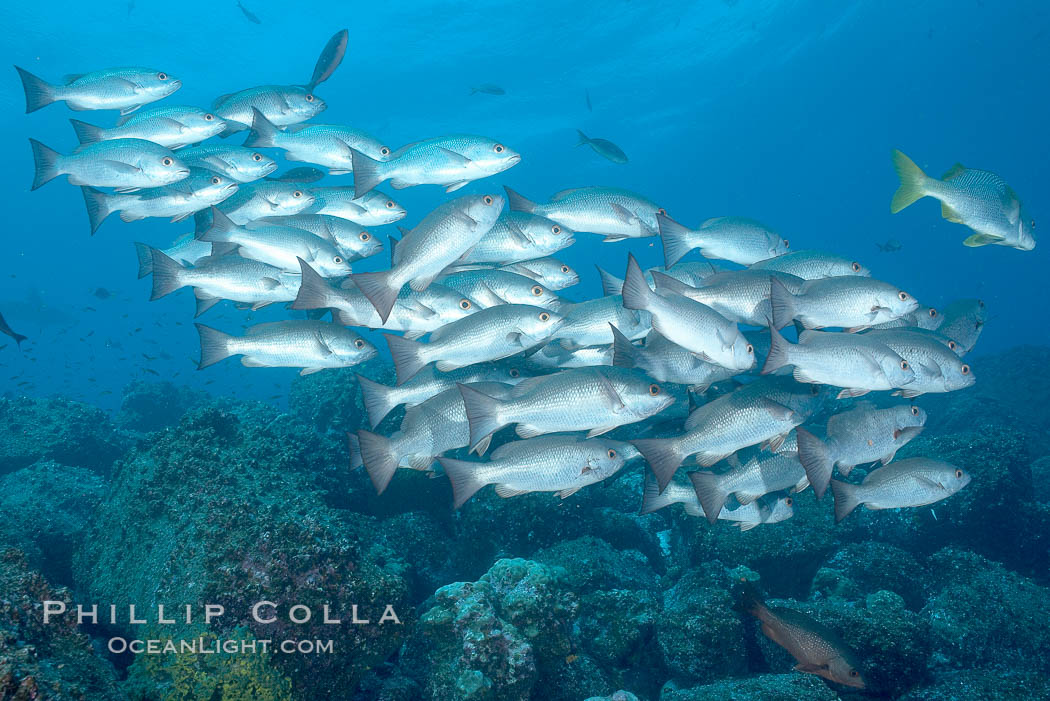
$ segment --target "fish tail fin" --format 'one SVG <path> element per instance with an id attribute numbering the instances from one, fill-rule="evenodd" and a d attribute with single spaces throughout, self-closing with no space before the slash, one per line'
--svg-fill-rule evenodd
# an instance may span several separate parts
<path id="1" fill-rule="evenodd" d="M 138 279 L 145 277 L 152 273 L 153 269 L 152 247 L 140 242 L 134 242 L 135 245 L 139 268 L 138 269 Z"/>
<path id="2" fill-rule="evenodd" d="M 400 292 L 400 287 L 393 287 L 390 283 L 390 271 L 360 273 L 351 275 L 351 279 L 361 292 L 366 296 L 385 323 L 389 317 Z"/>
<path id="3" fill-rule="evenodd" d="M 470 450 L 475 451 L 480 455 L 485 451 L 480 449 L 480 444 L 507 424 L 500 418 L 499 411 L 501 405 L 500 401 L 464 384 L 456 383 L 462 396 L 469 427 L 470 443 Z"/>
<path id="4" fill-rule="evenodd" d="M 387 178 L 386 169 L 386 163 L 375 160 L 355 149 L 351 149 L 352 168 L 354 181 L 354 198 L 359 199 L 377 186 Z"/>
<path id="5" fill-rule="evenodd" d="M 576 145 L 579 146 L 587 144 L 591 141 L 581 130 L 577 129 L 578 137 L 578 141 Z"/>
<path id="6" fill-rule="evenodd" d="M 899 150 L 894 150 L 892 156 L 893 164 L 901 184 L 893 196 L 890 209 L 891 213 L 897 213 L 926 195 L 925 189 L 928 178 L 924 172 L 909 158 Z"/>
<path id="7" fill-rule="evenodd" d="M 595 265 L 598 271 L 600 276 L 603 293 L 603 296 L 612 296 L 621 294 L 624 282 L 623 280 L 615 276 L 599 266 Z"/>
<path id="8" fill-rule="evenodd" d="M 708 522 L 714 524 L 725 505 L 729 495 L 720 485 L 718 475 L 709 471 L 690 472 L 689 476 Z"/>
<path id="9" fill-rule="evenodd" d="M 201 357 L 197 369 L 202 369 L 219 362 L 231 355 L 229 348 L 229 342 L 232 337 L 226 333 L 198 323 L 195 325 L 200 335 Z"/>
<path id="10" fill-rule="evenodd" d="M 378 495 L 384 492 L 396 471 L 399 460 L 399 456 L 394 451 L 392 441 L 381 435 L 365 430 L 360 430 L 357 435 L 360 449 L 361 459 Z"/>
<path id="11" fill-rule="evenodd" d="M 771 346 L 761 370 L 759 374 L 770 374 L 790 363 L 789 351 L 792 345 L 783 336 L 779 331 L 771 326 L 769 329 L 771 337 Z"/>
<path id="12" fill-rule="evenodd" d="M 423 356 L 425 345 L 417 341 L 410 340 L 403 337 L 390 334 L 383 334 L 387 340 L 389 349 L 395 366 L 395 370 L 398 380 L 398 384 L 402 384 L 417 374 L 428 362 Z"/>
<path id="13" fill-rule="evenodd" d="M 244 143 L 244 147 L 259 148 L 275 147 L 274 138 L 278 130 L 256 107 L 252 107 L 253 117 L 251 127 Z"/>
<path id="14" fill-rule="evenodd" d="M 80 120 L 70 119 L 69 121 L 73 128 L 78 141 L 82 145 L 99 142 L 103 140 L 103 128 L 90 124 Z"/>
<path id="15" fill-rule="evenodd" d="M 636 349 L 629 339 L 614 325 L 609 323 L 613 336 L 613 366 L 632 368 L 636 366 Z"/>
<path id="16" fill-rule="evenodd" d="M 35 169 L 34 177 L 31 190 L 35 190 L 61 174 L 58 167 L 61 154 L 33 138 L 29 139 L 31 146 Z"/>
<path id="17" fill-rule="evenodd" d="M 661 492 L 659 485 L 655 477 L 649 472 L 645 472 L 644 484 L 642 501 L 639 514 L 643 515 L 655 512 L 668 506 L 674 502 L 668 494 Z"/>
<path id="18" fill-rule="evenodd" d="M 206 218 L 202 217 L 198 220 L 195 216 L 196 225 L 195 237 L 202 241 L 214 243 L 222 243 L 229 242 L 232 234 L 237 231 L 238 227 L 229 217 L 214 206 L 209 209 L 211 216 L 211 222 L 207 229 L 201 228 L 206 222 Z"/>
<path id="19" fill-rule="evenodd" d="M 824 441 L 808 431 L 800 427 L 795 427 L 798 447 L 798 458 L 804 469 L 808 480 L 818 500 L 822 498 L 832 477 L 833 464 Z"/>
<path id="20" fill-rule="evenodd" d="M 150 302 L 167 295 L 184 286 L 180 275 L 185 269 L 180 263 L 158 249 L 150 249 L 152 262 L 153 284 Z"/>
<path id="21" fill-rule="evenodd" d="M 665 268 L 670 268 L 694 248 L 692 231 L 669 217 L 658 213 L 656 216 L 663 248 L 665 260 Z"/>
<path id="22" fill-rule="evenodd" d="M 508 197 L 508 205 L 510 210 L 515 211 L 519 211 L 531 213 L 536 209 L 536 204 L 523 196 L 509 187 L 504 185 L 504 189 Z"/>
<path id="23" fill-rule="evenodd" d="M 454 506 L 457 510 L 480 489 L 487 484 L 478 474 L 478 463 L 448 458 L 439 457 L 438 460 L 449 479 L 453 490 Z"/>
<path id="24" fill-rule="evenodd" d="M 326 280 L 301 258 L 297 258 L 301 269 L 301 280 L 299 289 L 295 298 L 289 308 L 295 310 L 310 310 L 326 308 L 329 303 L 331 288 Z"/>
<path id="25" fill-rule="evenodd" d="M 770 301 L 772 313 L 772 327 L 778 330 L 785 327 L 794 319 L 796 312 L 794 301 L 795 297 L 780 280 L 775 277 L 770 277 Z"/>
<path id="26" fill-rule="evenodd" d="M 22 82 L 25 95 L 27 114 L 40 109 L 56 101 L 56 87 L 48 83 L 42 79 L 15 65 Z"/>
<path id="27" fill-rule="evenodd" d="M 112 212 L 110 201 L 112 196 L 102 191 L 92 187 L 82 186 L 81 188 L 85 202 L 87 212 L 89 219 L 91 234 L 94 235 L 103 222 Z"/>
<path id="28" fill-rule="evenodd" d="M 641 310 L 647 309 L 651 298 L 654 293 L 649 287 L 644 275 L 633 254 L 629 254 L 627 269 L 622 290 L 623 305 L 626 309 Z"/>
<path id="29" fill-rule="evenodd" d="M 374 381 L 358 374 L 356 377 L 362 392 L 362 398 L 372 429 L 376 428 L 386 416 L 397 406 L 397 402 L 391 397 L 394 393 L 394 388 Z"/>
<path id="30" fill-rule="evenodd" d="M 860 504 L 861 502 L 857 495 L 857 486 L 843 481 L 832 479 L 830 485 L 833 494 L 836 523 L 840 522 Z"/>
<path id="31" fill-rule="evenodd" d="M 681 463 L 683 457 L 678 450 L 676 443 L 673 439 L 638 439 L 631 442 L 639 451 L 645 459 L 657 480 L 661 494 L 671 480 Z"/>
<path id="32" fill-rule="evenodd" d="M 347 437 L 349 456 L 349 465 L 352 471 L 364 466 L 361 454 L 360 441 L 356 433 L 350 432 L 345 433 Z"/>

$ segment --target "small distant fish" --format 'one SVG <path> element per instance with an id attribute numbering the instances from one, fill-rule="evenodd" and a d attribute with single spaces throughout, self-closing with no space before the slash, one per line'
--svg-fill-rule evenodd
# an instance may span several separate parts
<path id="1" fill-rule="evenodd" d="M 500 86 L 486 83 L 471 88 L 470 96 L 478 93 L 492 95 L 505 95 L 506 91 Z"/>
<path id="2" fill-rule="evenodd" d="M 1034 236 L 1035 222 L 1025 210 L 1021 201 L 1009 185 L 998 175 L 992 172 L 967 168 L 957 162 L 940 180 L 929 177 L 902 152 L 895 150 L 893 154 L 893 164 L 902 183 L 891 201 L 891 212 L 896 213 L 923 197 L 930 196 L 940 201 L 942 217 L 954 223 L 962 224 L 976 232 L 962 242 L 965 246 L 974 247 L 995 244 L 1030 251 L 1037 245 Z"/>
<path id="3" fill-rule="evenodd" d="M 245 17 L 251 22 L 257 24 L 262 24 L 261 20 L 247 8 L 238 0 L 237 6 L 242 12 Z"/>
<path id="4" fill-rule="evenodd" d="M 947 498 L 967 486 L 971 480 L 971 476 L 963 470 L 946 462 L 923 457 L 917 457 L 898 461 L 869 472 L 861 484 L 857 485 L 831 479 L 831 486 L 835 501 L 835 512 L 836 522 L 840 522 L 859 505 L 864 504 L 869 509 L 903 508 L 925 506 Z"/>
<path id="5" fill-rule="evenodd" d="M 577 130 L 579 138 L 577 146 L 588 145 L 597 153 L 608 160 L 618 164 L 625 164 L 629 161 L 627 155 L 615 144 L 607 139 L 587 137 L 581 130 Z"/>
<path id="6" fill-rule="evenodd" d="M 592 104 L 588 88 L 585 92 L 585 100 L 587 108 L 589 112 L 593 112 Z"/>
<path id="7" fill-rule="evenodd" d="M 298 167 L 290 170 L 278 176 L 268 176 L 267 179 L 277 181 L 293 183 L 302 183 L 306 184 L 316 182 L 326 176 L 326 173 L 316 168 L 310 167 Z"/>
<path id="8" fill-rule="evenodd" d="M 315 66 L 311 79 L 307 86 L 307 90 L 312 92 L 315 87 L 329 78 L 339 66 L 345 54 L 348 41 L 348 29 L 343 29 L 332 36 L 322 51 Z"/>
<path id="9" fill-rule="evenodd" d="M 903 247 L 901 242 L 895 239 L 890 239 L 883 243 L 875 243 L 880 252 L 889 253 L 900 251 Z"/>
<path id="10" fill-rule="evenodd" d="M 182 87 L 181 81 L 165 72 L 142 67 L 115 68 L 83 74 L 68 75 L 64 85 L 51 84 L 15 65 L 22 81 L 26 100 L 26 112 L 30 113 L 55 102 L 64 101 L 70 108 L 78 111 L 119 109 L 122 114 L 129 114 L 144 105 L 166 97 Z"/>
<path id="11" fill-rule="evenodd" d="M 112 293 L 107 288 L 99 287 L 94 290 L 93 295 L 94 296 L 99 299 L 107 299 L 111 297 Z"/>
<path id="12" fill-rule="evenodd" d="M 0 331 L 14 339 L 19 347 L 22 341 L 27 340 L 27 337 L 14 331 L 8 324 L 1 313 L 0 315 Z"/>

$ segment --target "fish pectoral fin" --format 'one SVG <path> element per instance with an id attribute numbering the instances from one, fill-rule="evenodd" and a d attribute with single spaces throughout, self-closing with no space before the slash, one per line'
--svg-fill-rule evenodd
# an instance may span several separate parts
<path id="1" fill-rule="evenodd" d="M 787 434 L 781 434 L 770 439 L 764 442 L 763 447 L 769 448 L 769 451 L 775 453 L 782 447 L 787 436 Z"/>
<path id="2" fill-rule="evenodd" d="M 916 481 L 922 484 L 924 484 L 932 488 L 941 490 L 945 490 L 945 485 L 939 481 L 931 479 L 922 475 L 915 475 Z"/>
<path id="3" fill-rule="evenodd" d="M 277 288 L 281 286 L 280 281 L 274 278 L 270 277 L 264 277 L 260 279 L 260 284 L 267 290 L 272 290 Z"/>
<path id="4" fill-rule="evenodd" d="M 932 365 L 920 362 L 919 365 L 926 373 L 934 377 L 942 377 L 943 373 L 940 367 L 936 364 Z"/>
<path id="5" fill-rule="evenodd" d="M 624 223 L 631 223 L 640 221 L 635 214 L 621 205 L 614 203 L 610 203 L 610 207 L 619 219 Z"/>
<path id="6" fill-rule="evenodd" d="M 1003 241 L 1004 237 L 988 234 L 975 233 L 963 241 L 963 245 L 969 247 L 978 247 L 997 243 Z"/>
<path id="7" fill-rule="evenodd" d="M 606 426 L 604 427 L 597 427 L 592 429 L 586 434 L 586 438 L 593 438 L 604 434 L 612 430 L 618 426 Z"/>
<path id="8" fill-rule="evenodd" d="M 574 487 L 572 488 L 564 489 L 554 493 L 563 500 L 574 494 L 582 487 Z"/>
<path id="9" fill-rule="evenodd" d="M 120 110 L 120 115 L 124 116 L 132 113 L 136 111 L 142 107 L 142 103 L 137 105 L 134 105 Z"/>
<path id="10" fill-rule="evenodd" d="M 848 388 L 840 390 L 836 397 L 838 399 L 852 398 L 862 396 L 869 393 L 870 390 L 854 388 Z"/>
<path id="11" fill-rule="evenodd" d="M 137 174 L 141 172 L 141 168 L 120 161 L 105 159 L 101 162 L 116 172 L 124 174 Z"/>
<path id="12" fill-rule="evenodd" d="M 602 240 L 604 242 L 616 242 L 626 240 L 630 238 L 630 237 L 620 234 L 613 234 L 605 236 Z"/>
<path id="13" fill-rule="evenodd" d="M 519 332 L 513 331 L 506 334 L 506 339 L 509 343 L 516 344 L 520 345 L 523 334 Z"/>
<path id="14" fill-rule="evenodd" d="M 949 205 L 942 201 L 941 206 L 942 218 L 950 222 L 963 224 L 962 216 Z"/>
<path id="15" fill-rule="evenodd" d="M 472 160 L 469 158 L 457 152 L 441 147 L 437 149 L 442 152 L 449 160 L 452 165 L 465 168 L 472 164 Z"/>
<path id="16" fill-rule="evenodd" d="M 496 494 L 502 498 L 507 498 L 517 496 L 528 493 L 528 490 L 516 489 L 503 484 L 497 484 L 495 487 Z"/>
<path id="17" fill-rule="evenodd" d="M 526 231 L 519 227 L 516 223 L 509 219 L 505 219 L 505 224 L 511 235 L 511 237 L 517 244 L 522 246 L 529 245 L 536 245 L 535 241 Z"/>
<path id="18" fill-rule="evenodd" d="M 300 376 L 305 376 L 313 374 L 321 371 L 327 368 L 322 367 L 313 367 L 311 368 L 303 368 L 300 372 Z"/>
<path id="19" fill-rule="evenodd" d="M 472 181 L 468 180 L 461 180 L 446 185 L 445 188 L 446 193 L 450 193 L 454 191 L 459 190 L 467 185 Z"/>
<path id="20" fill-rule="evenodd" d="M 603 392 L 610 402 L 613 413 L 620 413 L 627 407 L 622 397 L 608 378 L 600 372 L 596 372 L 600 384 Z"/>

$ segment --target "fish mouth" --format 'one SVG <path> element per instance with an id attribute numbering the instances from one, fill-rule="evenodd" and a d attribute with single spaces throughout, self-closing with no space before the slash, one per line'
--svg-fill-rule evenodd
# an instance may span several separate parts
<path id="1" fill-rule="evenodd" d="M 191 171 L 187 168 L 183 168 L 176 171 L 175 172 L 176 175 L 179 175 L 184 177 L 189 175 Z"/>
<path id="2" fill-rule="evenodd" d="M 277 170 L 278 164 L 274 161 L 264 166 L 263 171 L 263 176 L 267 175 Z"/>

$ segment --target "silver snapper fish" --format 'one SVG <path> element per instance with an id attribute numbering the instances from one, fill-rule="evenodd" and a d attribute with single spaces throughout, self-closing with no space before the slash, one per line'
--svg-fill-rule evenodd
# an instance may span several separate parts
<path id="1" fill-rule="evenodd" d="M 661 278 L 662 284 L 658 291 L 681 295 L 709 307 L 734 323 L 765 327 L 773 316 L 770 301 L 771 278 L 775 278 L 793 294 L 800 293 L 805 281 L 790 274 L 768 271 L 747 269 L 715 273 L 704 278 L 697 287 L 676 281 L 672 283 L 667 278 Z"/>
<path id="2" fill-rule="evenodd" d="M 314 204 L 314 195 L 309 191 L 293 184 L 271 181 L 264 181 L 242 187 L 235 195 L 224 201 L 218 209 L 237 225 L 243 225 L 252 221 L 268 217 L 293 215 L 303 212 Z"/>
<path id="3" fill-rule="evenodd" d="M 646 269 L 644 273 L 646 282 L 651 285 L 656 285 L 652 274 L 659 272 L 670 278 L 689 286 L 700 287 L 705 279 L 719 272 L 709 262 L 690 262 L 680 262 L 669 268 L 659 266 Z M 600 277 L 604 296 L 621 295 L 622 291 L 624 280 L 615 276 L 596 264 Z"/>
<path id="4" fill-rule="evenodd" d="M 702 359 L 730 369 L 745 371 L 755 366 L 755 359 L 753 347 L 740 332 L 736 325 L 709 307 L 693 300 L 673 293 L 665 296 L 658 293 L 665 280 L 671 280 L 660 273 L 654 273 L 658 291 L 651 290 L 645 280 L 641 269 L 633 255 L 629 255 L 628 265 L 622 297 L 625 308 L 648 311 L 652 316 L 652 328 L 667 339 L 698 355 Z"/>
<path id="5" fill-rule="evenodd" d="M 192 266 L 184 265 L 156 249 L 150 249 L 153 280 L 151 301 L 158 299 L 182 287 L 193 286 L 197 306 L 195 316 L 199 316 L 223 299 L 251 305 L 254 310 L 276 302 L 288 302 L 295 298 L 300 284 L 300 278 L 267 264 L 237 256 L 205 257 Z"/>
<path id="6" fill-rule="evenodd" d="M 528 365 L 547 371 L 566 369 L 613 365 L 613 349 L 606 345 L 588 347 L 570 350 L 564 348 L 556 341 L 547 344 L 527 359 Z"/>
<path id="7" fill-rule="evenodd" d="M 861 484 L 857 485 L 831 479 L 831 486 L 835 501 L 836 523 L 840 521 L 862 503 L 869 509 L 903 508 L 925 506 L 949 497 L 969 484 L 971 476 L 962 469 L 942 461 L 921 457 L 897 461 L 868 473 Z"/>
<path id="8" fill-rule="evenodd" d="M 121 118 L 113 128 L 104 128 L 74 119 L 70 120 L 80 144 L 124 138 L 135 138 L 150 141 L 171 149 L 176 149 L 198 143 L 221 133 L 225 128 L 225 122 L 211 113 L 197 107 L 161 105 L 149 108 Z"/>
<path id="9" fill-rule="evenodd" d="M 283 131 L 273 124 L 258 110 L 253 108 L 252 128 L 243 145 L 250 148 L 280 148 L 286 161 L 311 163 L 328 168 L 331 175 L 340 175 L 352 172 L 352 149 L 356 149 L 377 160 L 385 160 L 390 154 L 390 149 L 365 132 L 343 126 L 312 124 L 299 124 L 290 126 Z"/>
<path id="10" fill-rule="evenodd" d="M 401 205 L 380 191 L 372 191 L 358 198 L 353 188 L 343 187 L 316 187 L 310 189 L 316 200 L 315 204 L 309 208 L 309 213 L 328 215 L 345 219 L 364 226 L 377 226 L 396 222 L 404 218 L 408 212 Z"/>
<path id="11" fill-rule="evenodd" d="M 77 111 L 118 109 L 123 114 L 129 114 L 144 105 L 161 99 L 177 91 L 182 85 L 180 80 L 163 71 L 137 67 L 114 68 L 82 74 L 67 75 L 64 85 L 51 84 L 16 66 L 24 89 L 26 101 L 26 113 L 30 113 L 55 102 L 64 101 L 70 109 Z"/>
<path id="12" fill-rule="evenodd" d="M 192 232 L 181 236 L 168 248 L 160 251 L 165 255 L 185 266 L 194 266 L 199 261 L 212 255 L 214 249 L 210 243 L 197 240 Z M 152 258 L 153 248 L 143 243 L 135 242 L 136 252 L 139 264 L 138 279 L 143 278 L 151 274 L 153 269 Z"/>
<path id="13" fill-rule="evenodd" d="M 781 496 L 770 503 L 757 500 L 733 509 L 723 508 L 719 513 L 716 519 L 732 521 L 742 532 L 763 524 L 781 522 L 794 516 L 794 498 L 789 496 Z M 688 515 L 696 517 L 705 517 L 695 488 L 672 480 L 661 493 L 659 485 L 650 473 L 646 473 L 641 514 L 651 513 L 676 503 L 681 503 Z"/>
<path id="14" fill-rule="evenodd" d="M 525 276 L 501 270 L 473 270 L 440 275 L 436 281 L 461 293 L 483 308 L 505 304 L 529 304 L 556 310 L 564 300 L 537 281 Z"/>
<path id="15" fill-rule="evenodd" d="M 443 458 L 438 459 L 452 483 L 455 505 L 457 509 L 480 489 L 489 484 L 496 484 L 496 494 L 504 498 L 537 491 L 553 492 L 564 499 L 587 485 L 598 483 L 619 471 L 625 463 L 625 443 L 602 438 L 580 440 L 574 436 L 545 436 L 506 444 L 494 451 L 489 462 L 479 463 Z"/>
<path id="16" fill-rule="evenodd" d="M 363 401 L 369 418 L 369 424 L 373 431 L 392 410 L 403 404 L 410 408 L 418 405 L 443 391 L 451 389 L 458 393 L 457 383 L 496 382 L 507 384 L 517 384 L 531 375 L 523 369 L 520 363 L 507 361 L 496 363 L 482 363 L 447 372 L 439 372 L 432 366 L 427 367 L 402 384 L 393 387 L 381 384 L 359 375 L 357 379 L 361 388 Z"/>
<path id="17" fill-rule="evenodd" d="M 630 191 L 611 187 L 586 187 L 564 190 L 553 195 L 550 202 L 543 204 L 534 203 L 505 185 L 511 209 L 544 216 L 576 231 L 593 233 L 605 236 L 604 241 L 616 241 L 632 238 L 656 236 L 658 232 L 657 214 L 666 215 L 665 210 L 646 198 Z"/>
<path id="18" fill-rule="evenodd" d="M 739 450 L 753 445 L 764 444 L 774 452 L 780 447 L 787 435 L 820 407 L 822 400 L 820 392 L 783 377 L 774 377 L 752 382 L 697 408 L 689 416 L 685 423 L 685 434 L 669 438 L 641 439 L 632 441 L 648 462 L 662 489 L 670 482 L 673 475 L 687 457 L 695 455 L 698 464 L 707 468 Z"/>
<path id="19" fill-rule="evenodd" d="M 625 309 L 622 296 L 608 296 L 577 303 L 566 303 L 559 307 L 559 313 L 565 317 L 565 322 L 557 332 L 556 337 L 564 349 L 571 350 L 590 346 L 610 344 L 615 340 L 610 326 L 614 326 L 630 340 L 637 340 L 645 336 L 651 329 L 651 316 L 648 312 Z"/>
<path id="20" fill-rule="evenodd" d="M 262 153 L 236 146 L 217 144 L 205 144 L 180 150 L 178 157 L 189 165 L 204 167 L 231 178 L 242 184 L 258 180 L 275 171 L 278 167 L 276 161 Z"/>
<path id="21" fill-rule="evenodd" d="M 350 266 L 331 242 L 301 229 L 276 225 L 259 226 L 249 229 L 236 225 L 218 210 L 212 210 L 212 226 L 198 235 L 198 239 L 216 244 L 231 244 L 237 247 L 238 254 L 294 273 L 300 273 L 300 260 L 304 261 L 320 274 L 330 278 L 350 274 Z"/>
<path id="22" fill-rule="evenodd" d="M 856 334 L 822 332 L 809 330 L 801 333 L 797 344 L 790 344 L 776 329 L 770 328 L 771 346 L 761 373 L 768 374 L 788 365 L 794 366 L 793 376 L 798 382 L 831 385 L 842 388 L 838 395 L 839 399 L 864 395 L 871 391 L 900 389 L 915 381 L 915 372 L 907 361 L 887 346 L 872 339 Z"/>
<path id="23" fill-rule="evenodd" d="M 387 179 L 396 190 L 423 184 L 443 185 L 447 193 L 457 190 L 473 181 L 503 172 L 520 162 L 521 155 L 498 142 L 485 137 L 470 135 L 455 135 L 424 140 L 401 147 L 383 161 L 378 161 L 356 149 L 352 149 L 352 166 L 355 190 L 361 197 Z"/>
<path id="24" fill-rule="evenodd" d="M 573 286 L 578 283 L 580 279 L 578 273 L 570 266 L 553 258 L 545 257 L 502 266 L 500 268 L 537 280 L 549 289 L 554 290 L 560 290 Z"/>
<path id="25" fill-rule="evenodd" d="M 302 229 L 332 242 L 345 256 L 348 262 L 353 262 L 379 253 L 384 248 L 380 240 L 362 226 L 348 220 L 327 215 L 311 214 L 300 214 L 283 217 L 268 217 L 248 223 L 246 227 L 250 229 L 260 225 L 269 225 L 273 224 Z"/>
<path id="26" fill-rule="evenodd" d="M 500 399 L 464 385 L 460 387 L 470 425 L 470 448 L 481 453 L 479 446 L 504 426 L 515 425 L 515 433 L 521 438 L 529 438 L 544 434 L 586 430 L 588 439 L 621 426 L 641 421 L 662 411 L 674 401 L 673 397 L 639 371 L 620 368 L 606 367 L 571 369 L 522 381 L 507 398 Z"/>
<path id="27" fill-rule="evenodd" d="M 237 191 L 239 185 L 233 180 L 204 169 L 191 167 L 189 176 L 170 185 L 142 190 L 135 193 L 108 193 L 89 187 L 82 187 L 92 235 L 96 232 L 106 218 L 115 212 L 119 212 L 121 221 L 130 222 L 152 217 L 168 218 L 173 222 L 181 221 L 196 212 L 222 202 Z"/>
<path id="28" fill-rule="evenodd" d="M 577 146 L 584 145 L 589 145 L 594 152 L 611 161 L 618 164 L 627 164 L 628 158 L 621 148 L 614 143 L 604 138 L 591 138 L 586 136 L 581 130 L 577 130 L 579 138 Z"/>
<path id="29" fill-rule="evenodd" d="M 963 362 L 956 353 L 957 343 L 948 339 L 910 329 L 886 329 L 864 332 L 864 336 L 884 344 L 906 360 L 915 372 L 915 379 L 906 387 L 898 389 L 895 394 L 908 398 L 927 393 L 943 393 L 963 389 L 975 384 L 975 378 L 969 365 Z"/>
<path id="30" fill-rule="evenodd" d="M 298 293 L 290 308 L 297 310 L 332 309 L 336 321 L 345 326 L 360 326 L 391 331 L 404 331 L 406 338 L 415 339 L 475 312 L 478 308 L 460 293 L 438 284 L 431 285 L 426 290 L 417 292 L 408 287 L 402 289 L 389 317 L 385 321 L 381 319 L 370 301 L 352 284 L 347 288 L 334 288 L 306 262 L 300 260 L 302 280 Z"/>
<path id="31" fill-rule="evenodd" d="M 503 198 L 497 195 L 466 195 L 440 205 L 430 213 L 398 243 L 393 256 L 393 266 L 391 270 L 358 274 L 353 277 L 354 284 L 369 298 L 384 321 L 388 318 L 398 294 L 406 284 L 416 291 L 424 290 L 450 263 L 458 258 L 491 229 L 503 207 Z"/>
<path id="32" fill-rule="evenodd" d="M 688 474 L 705 515 L 713 525 L 722 513 L 729 496 L 733 494 L 740 505 L 745 506 L 770 493 L 781 491 L 800 492 L 810 485 L 807 475 L 796 454 L 780 452 L 761 459 L 756 456 L 744 464 L 719 474 L 709 471 L 696 471 Z"/>
<path id="33" fill-rule="evenodd" d="M 426 344 L 385 333 L 394 362 L 399 384 L 406 382 L 429 363 L 434 362 L 438 370 L 444 372 L 482 362 L 502 359 L 547 342 L 563 322 L 563 317 L 556 312 L 529 305 L 503 305 L 481 310 L 474 314 L 451 323 L 433 332 Z"/>
<path id="34" fill-rule="evenodd" d="M 800 427 L 796 429 L 799 458 L 818 498 L 823 497 L 835 466 L 847 477 L 855 466 L 879 461 L 884 465 L 890 463 L 898 450 L 918 435 L 924 428 L 927 416 L 925 411 L 915 406 L 897 406 L 878 410 L 865 402 L 849 411 L 834 415 L 828 420 L 826 441 Z"/>
<path id="35" fill-rule="evenodd" d="M 1036 244 L 1034 235 L 1035 221 L 1026 211 L 1020 199 L 1001 177 L 992 172 L 966 168 L 957 162 L 940 180 L 929 177 L 902 152 L 895 150 L 893 154 L 893 164 L 902 183 L 891 201 L 891 212 L 896 213 L 923 197 L 929 196 L 941 201 L 942 218 L 966 226 L 976 233 L 963 240 L 964 246 L 975 247 L 992 244 L 1005 246 L 1027 251 L 1033 250 Z"/>
<path id="36" fill-rule="evenodd" d="M 353 331 L 337 325 L 313 320 L 297 320 L 262 323 L 248 328 L 244 336 L 236 336 L 196 323 L 201 339 L 200 370 L 233 355 L 242 355 L 241 364 L 248 367 L 299 367 L 303 376 L 328 368 L 351 367 L 374 357 L 378 354 L 375 347 Z"/>
<path id="37" fill-rule="evenodd" d="M 284 127 L 306 121 L 314 117 L 325 109 L 327 105 L 323 100 L 301 86 L 266 85 L 250 88 L 218 97 L 212 105 L 213 112 L 226 121 L 227 125 L 224 135 L 228 136 L 233 133 L 250 128 L 253 120 L 253 110 L 257 110 L 274 125 Z"/>
<path id="38" fill-rule="evenodd" d="M 504 211 L 491 230 L 469 251 L 456 261 L 456 265 L 484 264 L 508 264 L 548 256 L 574 243 L 574 231 L 547 218 L 522 212 Z"/>
<path id="39" fill-rule="evenodd" d="M 871 328 L 876 329 L 905 328 L 917 328 L 927 330 L 934 330 L 939 327 L 942 322 L 940 318 L 940 313 L 937 309 L 920 304 L 915 310 L 896 319 L 878 324 Z"/>
<path id="40" fill-rule="evenodd" d="M 657 216 L 662 241 L 666 266 L 671 267 L 693 249 L 698 249 L 704 258 L 726 260 L 743 265 L 747 265 L 788 253 L 789 242 L 778 234 L 757 221 L 741 217 L 719 217 L 706 220 L 697 230 L 691 230 L 666 216 Z"/>
<path id="41" fill-rule="evenodd" d="M 689 385 L 695 391 L 704 393 L 711 384 L 732 378 L 736 371 L 702 360 L 695 354 L 668 340 L 655 331 L 650 331 L 643 347 L 634 346 L 614 325 L 612 329 L 614 338 L 612 364 L 617 367 L 636 368 L 643 370 L 647 375 L 658 381 Z"/>
<path id="42" fill-rule="evenodd" d="M 961 356 L 973 350 L 987 320 L 987 311 L 984 301 L 977 299 L 963 299 L 951 302 L 941 310 L 941 324 L 934 329 L 939 333 L 957 342 L 963 350 Z"/>
<path id="43" fill-rule="evenodd" d="M 446 390 L 407 411 L 398 431 L 388 437 L 361 429 L 351 440 L 351 453 L 356 439 L 360 459 L 379 495 L 384 492 L 399 466 L 415 470 L 430 470 L 437 457 L 449 451 L 467 446 L 469 442 L 469 425 L 460 390 L 454 387 Z M 503 397 L 512 389 L 511 385 L 492 382 L 479 382 L 467 386 L 492 396 Z M 355 461 L 352 454 L 351 467 Z"/>
<path id="44" fill-rule="evenodd" d="M 771 280 L 770 297 L 773 327 L 780 329 L 797 319 L 805 328 L 841 327 L 850 330 L 858 330 L 898 318 L 915 310 L 919 303 L 908 293 L 893 285 L 871 278 L 846 276 L 806 281 L 799 292 L 794 295 L 780 279 Z"/>
<path id="45" fill-rule="evenodd" d="M 845 276 L 870 277 L 871 271 L 859 262 L 821 251 L 807 249 L 787 252 L 782 255 L 756 262 L 750 265 L 750 269 L 773 271 L 789 274 L 805 280 Z"/>
<path id="46" fill-rule="evenodd" d="M 35 190 L 60 175 L 67 175 L 69 184 L 80 186 L 111 187 L 120 192 L 167 185 L 189 176 L 189 168 L 170 150 L 152 142 L 138 139 L 122 139 L 95 143 L 82 146 L 69 155 L 63 155 L 38 141 L 30 138 L 35 168 L 35 174 L 31 189 Z"/>

